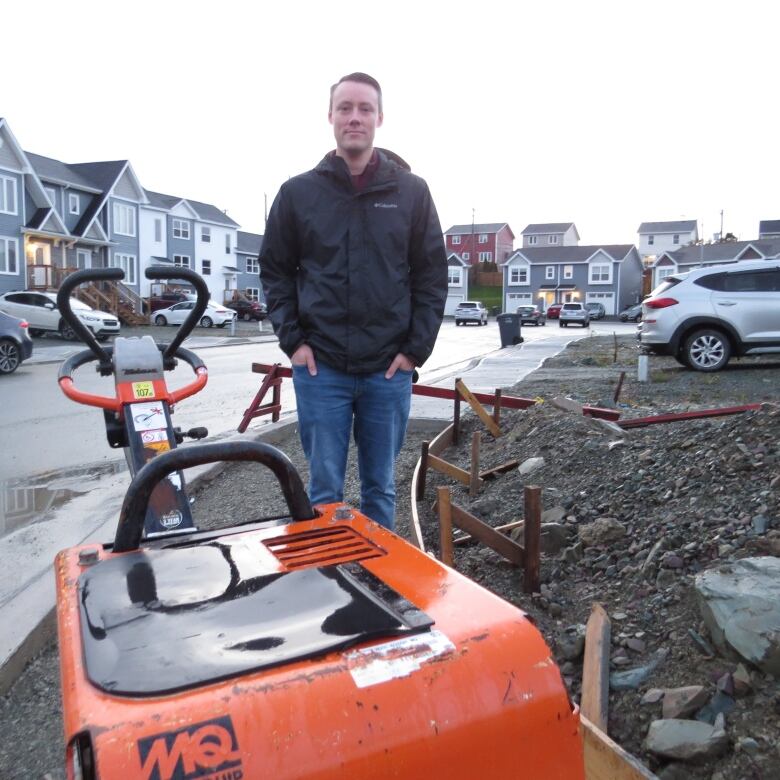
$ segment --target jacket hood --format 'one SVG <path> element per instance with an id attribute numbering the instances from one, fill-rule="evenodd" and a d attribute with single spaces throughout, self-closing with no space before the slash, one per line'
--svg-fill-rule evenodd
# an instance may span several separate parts
<path id="1" fill-rule="evenodd" d="M 395 153 L 389 150 L 378 147 L 373 148 L 380 154 L 380 169 L 389 167 L 392 168 L 396 166 L 408 172 L 411 172 L 411 167 L 405 160 Z M 327 153 L 314 170 L 321 173 L 334 173 L 342 169 L 334 167 L 334 162 L 337 157 L 334 150 Z M 343 169 L 346 170 L 346 163 L 343 163 Z"/>

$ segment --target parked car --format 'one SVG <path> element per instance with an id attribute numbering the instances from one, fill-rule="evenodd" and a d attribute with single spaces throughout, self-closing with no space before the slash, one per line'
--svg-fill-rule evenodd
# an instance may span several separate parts
<path id="1" fill-rule="evenodd" d="M 559 303 L 556 303 L 549 306 L 546 313 L 546 317 L 549 319 L 558 319 L 560 314 L 561 309 L 563 304 Z"/>
<path id="2" fill-rule="evenodd" d="M 245 321 L 255 320 L 260 321 L 264 320 L 267 316 L 267 308 L 265 304 L 260 302 L 246 299 L 239 299 L 225 303 L 225 307 L 229 308 L 236 312 L 237 317 Z"/>
<path id="3" fill-rule="evenodd" d="M 0 311 L 0 374 L 9 374 L 14 372 L 22 362 L 30 357 L 33 351 L 33 342 L 30 336 L 28 322 Z"/>
<path id="4" fill-rule="evenodd" d="M 602 303 L 595 302 L 585 303 L 585 308 L 588 310 L 591 320 L 600 320 L 606 317 L 606 310 Z"/>
<path id="5" fill-rule="evenodd" d="M 640 322 L 642 318 L 642 303 L 637 303 L 626 308 L 618 315 L 621 322 L 625 322 L 629 321 L 636 322 Z"/>
<path id="6" fill-rule="evenodd" d="M 149 309 L 151 313 L 161 309 L 170 307 L 176 303 L 186 301 L 195 301 L 197 297 L 194 293 L 189 293 L 181 291 L 171 291 L 158 294 L 149 298 Z"/>
<path id="7" fill-rule="evenodd" d="M 30 336 L 38 336 L 48 332 L 58 332 L 65 340 L 76 340 L 76 335 L 71 328 L 62 318 L 57 306 L 57 297 L 55 293 L 34 291 L 7 292 L 0 295 L 0 311 L 28 321 Z M 92 332 L 99 341 L 105 341 L 109 336 L 120 334 L 120 324 L 116 315 L 94 309 L 77 299 L 72 297 L 70 301 L 73 312 Z"/>
<path id="8" fill-rule="evenodd" d="M 197 303 L 193 301 L 184 301 L 165 309 L 160 309 L 150 315 L 150 322 L 156 326 L 178 325 L 184 322 Z M 236 317 L 236 312 L 210 300 L 198 324 L 202 327 L 209 328 L 215 325 L 222 328 Z"/>
<path id="9" fill-rule="evenodd" d="M 482 302 L 478 301 L 463 301 L 455 308 L 455 322 L 456 326 L 470 322 L 477 322 L 478 325 L 487 325 L 488 319 L 488 313 L 486 308 Z"/>
<path id="10" fill-rule="evenodd" d="M 532 324 L 537 327 L 540 325 L 544 326 L 546 323 L 546 318 L 544 312 L 536 306 L 530 305 L 517 307 L 516 313 L 520 315 L 521 320 L 521 324 Z"/>
<path id="11" fill-rule="evenodd" d="M 639 335 L 640 345 L 648 351 L 672 356 L 684 365 L 698 371 L 713 372 L 723 369 L 733 356 L 780 351 L 780 262 L 763 260 L 732 263 L 726 265 L 702 268 L 665 277 L 642 304 L 642 328 Z"/>
<path id="12" fill-rule="evenodd" d="M 563 304 L 559 316 L 559 327 L 564 327 L 575 323 L 588 328 L 590 321 L 590 315 L 588 309 L 581 303 L 569 302 Z"/>

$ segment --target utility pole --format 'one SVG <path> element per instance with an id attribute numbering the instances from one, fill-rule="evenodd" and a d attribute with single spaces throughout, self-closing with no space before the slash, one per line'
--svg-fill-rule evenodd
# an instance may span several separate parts
<path id="1" fill-rule="evenodd" d="M 721 208 L 720 215 L 721 218 L 720 223 L 720 233 L 719 237 L 721 241 L 722 241 L 724 237 L 723 226 L 723 220 L 724 212 Z"/>
<path id="2" fill-rule="evenodd" d="M 478 261 L 478 257 L 476 252 L 475 235 L 475 210 L 476 209 L 472 208 L 472 229 L 471 236 L 472 240 L 470 249 L 474 259 L 473 263 L 470 259 L 470 265 L 475 265 Z"/>

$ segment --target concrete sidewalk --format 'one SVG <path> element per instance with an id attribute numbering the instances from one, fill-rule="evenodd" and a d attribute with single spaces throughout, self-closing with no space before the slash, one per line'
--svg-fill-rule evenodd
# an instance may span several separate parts
<path id="1" fill-rule="evenodd" d="M 113 538 L 118 514 L 128 481 L 127 472 L 100 477 L 89 492 L 71 500 L 44 522 L 27 525 L 0 539 L 0 557 L 6 564 L 0 572 L 0 695 L 10 687 L 28 662 L 54 632 L 54 589 L 53 560 L 59 550 L 73 545 L 104 542 Z M 427 374 L 424 378 L 426 384 L 450 388 L 459 376 L 472 391 L 491 392 L 496 388 L 512 386 L 538 367 L 545 359 L 561 351 L 573 339 L 568 335 L 560 339 L 531 342 L 495 351 L 479 358 L 452 365 Z M 452 416 L 452 401 L 413 396 L 410 425 L 450 420 Z M 185 343 L 191 348 L 216 347 L 245 342 L 232 337 L 195 336 Z M 39 349 L 38 362 L 55 362 L 82 348 L 65 343 L 51 346 L 51 353 Z M 282 423 L 263 425 L 259 436 L 267 440 L 296 418 L 288 416 Z M 187 476 L 190 484 L 212 467 L 202 467 L 200 473 L 195 469 Z M 250 337 L 249 341 L 276 340 L 272 334 Z"/>

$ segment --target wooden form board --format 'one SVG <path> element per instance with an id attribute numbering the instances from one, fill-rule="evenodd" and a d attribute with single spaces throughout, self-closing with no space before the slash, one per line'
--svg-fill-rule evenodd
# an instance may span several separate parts
<path id="1" fill-rule="evenodd" d="M 583 738 L 585 773 L 586 780 L 658 780 L 657 776 L 643 765 L 637 758 L 623 749 L 607 735 L 591 723 L 584 715 L 580 714 L 580 732 Z"/>
<path id="2" fill-rule="evenodd" d="M 411 542 L 417 547 L 424 552 L 425 546 L 419 518 L 419 514 L 417 506 L 417 489 L 420 478 L 420 461 L 418 461 L 415 467 L 411 483 L 410 496 L 410 502 L 412 518 L 411 527 L 412 532 L 411 537 Z M 429 454 L 437 455 L 444 451 L 451 445 L 452 441 L 454 426 L 451 424 L 445 428 L 429 443 L 428 450 Z"/>
<path id="3" fill-rule="evenodd" d="M 499 437 L 501 434 L 500 428 L 491 415 L 489 415 L 480 402 L 461 380 L 458 380 L 456 384 L 456 390 L 470 405 L 474 412 L 488 429 L 494 437 Z"/>
<path id="4" fill-rule="evenodd" d="M 611 646 L 611 625 L 608 615 L 600 604 L 594 603 L 587 623 L 583 667 L 581 706 L 582 714 L 599 729 L 606 733 L 608 729 L 609 657 Z"/>

